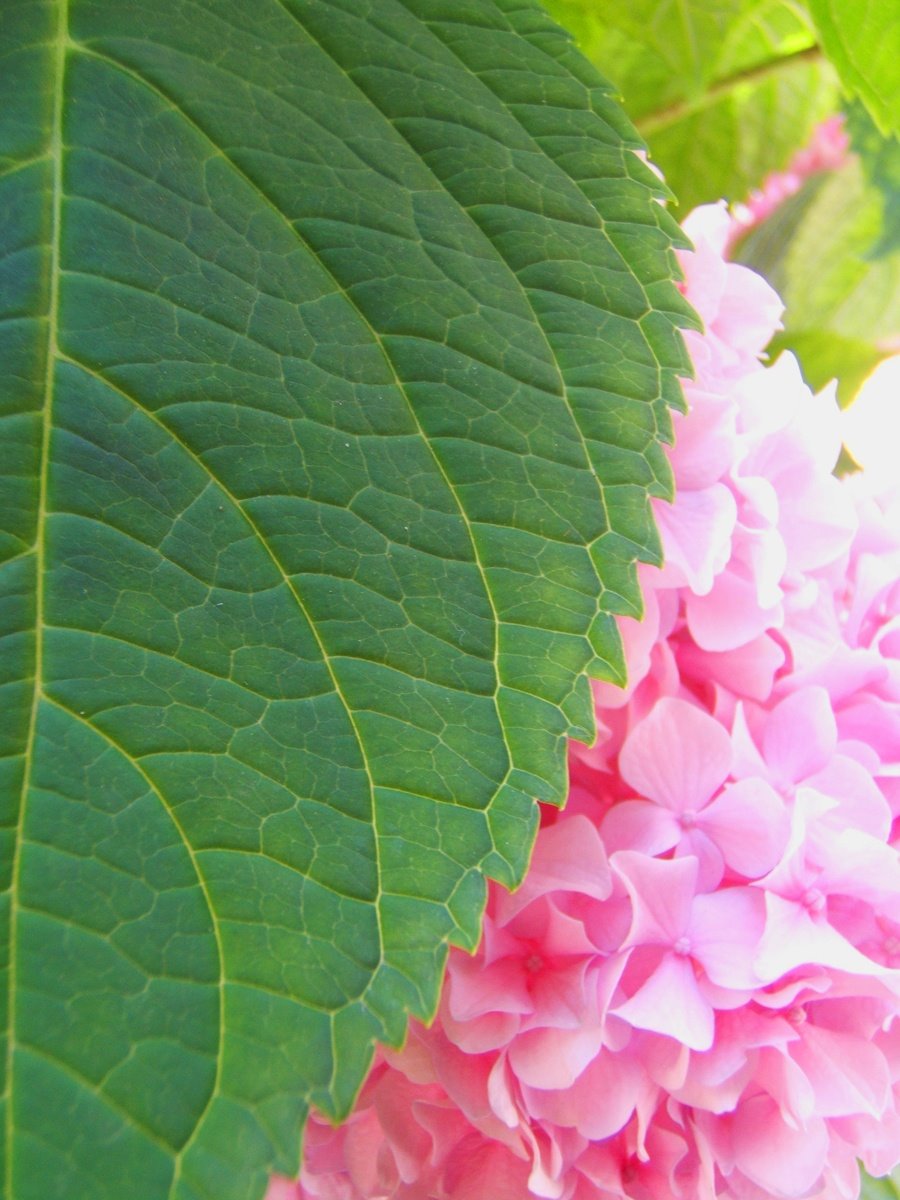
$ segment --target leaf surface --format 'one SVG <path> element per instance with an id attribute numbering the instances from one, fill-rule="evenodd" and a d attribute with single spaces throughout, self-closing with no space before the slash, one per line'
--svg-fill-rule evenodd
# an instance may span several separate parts
<path id="1" fill-rule="evenodd" d="M 860 97 L 884 133 L 900 131 L 900 10 L 894 0 L 809 0 L 809 8 L 826 52 L 837 68 L 843 85 L 849 94 Z"/>
<path id="2" fill-rule="evenodd" d="M 865 1200 L 896 1200 L 900 1193 L 900 1179 L 897 1178 L 898 1172 L 889 1175 L 874 1177 L 862 1170 L 861 1175 L 861 1197 Z"/>
<path id="3" fill-rule="evenodd" d="M 745 239 L 737 250 L 738 258 L 766 276 L 786 302 L 786 336 L 819 332 L 863 343 L 887 353 L 900 331 L 900 249 L 872 258 L 870 254 L 885 230 L 883 196 L 869 183 L 859 158 L 853 156 L 837 171 L 808 180 L 802 189 Z"/>
<path id="4" fill-rule="evenodd" d="M 565 738 L 593 733 L 588 672 L 615 680 L 624 670 L 614 616 L 641 612 L 634 563 L 660 556 L 647 498 L 671 490 L 663 449 L 686 360 L 676 327 L 693 319 L 672 282 L 677 227 L 657 201 L 660 185 L 632 152 L 639 140 L 595 72 L 539 10 L 515 0 L 257 0 L 5 0 L 0 38 L 0 320 L 3 530 L 0 598 L 4 701 L 0 779 L 4 809 L 5 1073 L 3 1135 L 5 1195 L 16 1200 L 247 1200 L 262 1193 L 269 1170 L 296 1171 L 300 1126 L 309 1105 L 346 1114 L 378 1040 L 398 1043 L 408 1015 L 433 1012 L 448 942 L 476 944 L 486 872 L 512 886 L 524 871 L 536 823 L 535 797 L 559 803 L 565 791 Z"/>
<path id="5" fill-rule="evenodd" d="M 854 151 L 860 156 L 864 174 L 869 184 L 880 194 L 882 205 L 882 228 L 874 244 L 869 248 L 868 257 L 873 258 L 883 257 L 900 249 L 900 137 L 896 134 L 882 135 L 861 104 L 857 101 L 851 105 L 848 115 L 848 130 Z"/>

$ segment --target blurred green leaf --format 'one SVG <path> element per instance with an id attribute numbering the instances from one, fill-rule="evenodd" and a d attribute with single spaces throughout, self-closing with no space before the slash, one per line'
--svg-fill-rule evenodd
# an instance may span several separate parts
<path id="1" fill-rule="evenodd" d="M 819 391 L 833 380 L 837 380 L 837 398 L 841 407 L 847 407 L 852 401 L 867 377 L 886 356 L 885 351 L 862 340 L 843 337 L 832 332 L 813 330 L 800 330 L 778 333 L 768 348 L 769 355 L 774 358 L 783 350 L 789 350 L 797 356 L 807 383 L 815 391 Z"/>
<path id="2" fill-rule="evenodd" d="M 838 397 L 843 406 L 850 403 L 865 378 L 884 357 L 893 352 L 900 329 L 900 249 L 873 260 L 869 253 L 882 228 L 883 201 L 877 190 L 869 183 L 858 157 L 854 156 L 836 172 L 814 176 L 766 220 L 752 230 L 736 248 L 735 257 L 764 275 L 785 300 L 785 328 L 772 343 L 771 352 L 789 348 L 797 355 L 809 384 L 817 389 L 833 378 L 838 379 Z"/>
<path id="3" fill-rule="evenodd" d="M 882 206 L 879 194 L 868 184 L 859 159 L 854 156 L 838 171 L 810 179 L 790 204 L 785 205 L 739 247 L 738 258 L 764 273 L 785 301 L 787 328 L 792 331 L 818 330 L 877 345 L 895 338 L 900 330 L 900 253 L 896 252 L 872 261 L 867 254 L 882 229 Z M 758 248 L 765 237 L 779 252 L 760 255 Z"/>
<path id="4" fill-rule="evenodd" d="M 783 0 L 641 0 L 627 4 L 602 4 L 597 0 L 545 0 L 552 14 L 571 30 L 584 51 L 616 85 L 683 210 L 719 198 L 739 201 L 771 171 L 785 168 L 793 153 L 807 141 L 817 123 L 837 109 L 839 95 L 836 74 L 817 49 L 815 33 L 803 6 Z"/>
<path id="5" fill-rule="evenodd" d="M 900 249 L 900 140 L 896 134 L 882 134 L 862 104 L 855 102 L 849 106 L 847 125 L 854 151 L 859 155 L 867 179 L 880 195 L 882 203 L 882 219 L 880 233 L 867 255 L 872 258 L 882 257 Z"/>
<path id="6" fill-rule="evenodd" d="M 793 155 L 808 140 L 816 126 L 833 111 L 837 100 L 833 72 L 819 57 L 798 55 L 714 87 L 701 105 L 684 104 L 637 123 L 683 212 L 700 203 L 721 199 L 738 202 L 760 184 L 769 172 L 785 168 Z"/>
<path id="7" fill-rule="evenodd" d="M 825 51 L 837 69 L 844 87 L 850 95 L 859 95 L 883 132 L 900 131 L 900 5 L 894 0 L 809 0 L 809 8 Z"/>
<path id="8" fill-rule="evenodd" d="M 893 1174 L 877 1178 L 873 1177 L 862 1171 L 862 1183 L 860 1200 L 900 1200 L 900 1170 Z"/>

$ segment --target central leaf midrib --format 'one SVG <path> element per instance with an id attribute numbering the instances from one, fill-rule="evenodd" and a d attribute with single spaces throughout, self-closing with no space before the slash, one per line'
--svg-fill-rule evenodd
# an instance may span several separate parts
<path id="1" fill-rule="evenodd" d="M 31 785 L 38 714 L 42 694 L 45 545 L 45 520 L 47 508 L 49 457 L 56 361 L 62 197 L 63 146 L 62 139 L 63 100 L 68 29 L 68 0 L 57 0 L 55 38 L 46 57 L 53 73 L 51 122 L 47 144 L 51 170 L 50 236 L 47 257 L 48 271 L 44 391 L 41 419 L 38 486 L 33 552 L 35 577 L 33 674 L 32 697 L 25 743 L 23 775 L 14 838 L 9 890 L 8 986 L 7 1007 L 8 1017 L 5 1092 L 5 1194 L 12 1199 L 14 1178 L 14 1071 L 16 1054 L 18 935 L 19 907 L 17 901 L 20 884 L 21 854 L 27 799 Z"/>

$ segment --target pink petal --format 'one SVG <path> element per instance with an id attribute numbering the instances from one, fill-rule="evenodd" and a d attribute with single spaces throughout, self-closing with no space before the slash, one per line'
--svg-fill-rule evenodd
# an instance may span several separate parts
<path id="1" fill-rule="evenodd" d="M 712 1045 L 714 1029 L 714 1014 L 712 1008 L 700 993 L 690 959 L 670 952 L 665 955 L 661 963 L 632 997 L 614 1009 L 615 1014 L 635 1027 L 662 1033 L 695 1050 L 706 1050 Z"/>
<path id="2" fill-rule="evenodd" d="M 771 712 L 764 731 L 762 748 L 765 759 L 775 782 L 787 785 L 799 782 L 825 767 L 835 751 L 837 740 L 837 730 L 830 698 L 824 688 L 809 686 L 801 689 L 780 702 Z"/>
<path id="3" fill-rule="evenodd" d="M 651 1080 L 659 1087 L 674 1093 L 683 1085 L 686 1078 L 691 1058 L 691 1052 L 687 1046 L 680 1042 L 654 1032 L 643 1030 L 635 1030 L 628 1049 L 641 1064 Z"/>
<path id="4" fill-rule="evenodd" d="M 878 1118 L 884 1113 L 891 1099 L 891 1079 L 885 1058 L 875 1046 L 859 1037 L 820 1027 L 808 1022 L 802 1028 L 802 1040 L 791 1048 L 791 1056 L 805 1074 L 813 1089 L 816 1115 L 827 1117 L 845 1116 L 864 1111 Z"/>
<path id="5" fill-rule="evenodd" d="M 298 1182 L 277 1175 L 270 1178 L 267 1190 L 265 1194 L 265 1200 L 298 1200 L 300 1195 Z"/>
<path id="6" fill-rule="evenodd" d="M 627 1052 L 623 1054 L 600 1053 L 567 1089 L 553 1091 L 530 1089 L 527 1093 L 527 1108 L 532 1116 L 561 1125 L 576 1128 L 586 1139 L 599 1140 L 611 1137 L 624 1127 L 634 1111 L 636 1100 L 645 1086 L 643 1071 Z"/>
<path id="7" fill-rule="evenodd" d="M 557 1089 L 570 1087 L 600 1051 L 603 1041 L 603 1032 L 600 1026 L 571 1029 L 536 1029 L 522 1034 L 514 1039 L 508 1050 L 508 1057 L 511 1068 L 521 1082 L 535 1088 L 546 1089 Z"/>
<path id="8" fill-rule="evenodd" d="M 755 357 L 762 352 L 774 333 L 780 326 L 780 319 L 785 307 L 777 293 L 761 275 L 742 265 L 729 263 L 727 277 L 728 285 L 723 292 L 714 325 L 715 331 L 727 344 Z"/>
<path id="9" fill-rule="evenodd" d="M 578 916 L 573 916 L 561 908 L 562 897 L 557 892 L 552 898 L 543 897 L 515 916 L 506 928 L 515 932 L 519 940 L 532 943 L 524 957 L 528 958 L 533 952 L 544 958 L 574 958 L 594 955 L 596 948 L 585 931 L 583 920 Z M 519 957 L 524 956 L 521 943 L 516 952 Z"/>
<path id="10" fill-rule="evenodd" d="M 506 1046 L 520 1028 L 521 1020 L 517 1015 L 498 1012 L 488 1013 L 480 1017 L 458 1022 L 453 1019 L 449 1012 L 444 1011 L 442 1021 L 444 1030 L 449 1040 L 462 1051 L 469 1055 L 479 1055 Z"/>
<path id="11" fill-rule="evenodd" d="M 698 815 L 698 825 L 714 839 L 731 869 L 748 878 L 756 879 L 773 869 L 784 852 L 790 834 L 790 820 L 783 801 L 770 785 L 758 778 L 748 778 L 731 785 Z"/>
<path id="12" fill-rule="evenodd" d="M 900 858 L 894 848 L 862 832 L 852 829 L 845 829 L 829 837 L 824 833 L 817 841 L 818 856 L 824 867 L 821 878 L 822 886 L 826 890 L 868 901 L 883 915 L 900 919 Z"/>
<path id="13" fill-rule="evenodd" d="M 622 949 L 639 945 L 672 945 L 685 934 L 689 924 L 691 905 L 694 899 L 697 870 L 697 860 L 690 857 L 673 860 L 658 860 L 633 851 L 618 851 L 611 859 L 612 867 L 624 883 L 632 902 L 632 920 L 630 929 Z"/>
<path id="14" fill-rule="evenodd" d="M 484 1014 L 500 1012 L 521 1014 L 531 1012 L 533 1007 L 526 985 L 521 963 L 515 959 L 506 958 L 487 965 L 479 959 L 460 956 L 455 956 L 452 970 L 449 974 L 449 1012 L 455 1021 L 469 1021 Z"/>
<path id="15" fill-rule="evenodd" d="M 495 1142 L 489 1142 L 477 1137 L 460 1143 L 453 1157 L 447 1165 L 446 1182 L 452 1189 L 453 1200 L 483 1200 L 488 1195 L 494 1200 L 519 1200 L 528 1194 L 529 1164 L 524 1160 L 514 1156 L 507 1147 Z"/>
<path id="16" fill-rule="evenodd" d="M 803 905 L 770 892 L 766 894 L 766 927 L 755 965 L 760 977 L 767 981 L 773 981 L 804 964 L 816 964 L 862 975 L 889 976 L 891 972 L 863 955 L 825 921 L 814 918 Z"/>
<path id="17" fill-rule="evenodd" d="M 688 628 L 694 640 L 701 649 L 722 652 L 736 649 L 762 634 L 779 623 L 781 615 L 780 604 L 763 609 L 758 600 L 756 581 L 740 575 L 733 568 L 727 568 L 717 576 L 712 592 L 704 596 L 689 594 L 685 597 Z"/>
<path id="18" fill-rule="evenodd" d="M 624 780 L 641 795 L 678 813 L 701 808 L 727 777 L 732 763 L 731 741 L 727 731 L 714 719 L 695 705 L 680 699 L 664 697 L 630 733 L 620 753 L 619 768 Z"/>
<path id="19" fill-rule="evenodd" d="M 792 565 L 799 571 L 810 571 L 835 561 L 843 554 L 850 542 L 856 527 L 856 516 L 851 502 L 839 480 L 830 476 L 821 477 L 810 464 L 804 464 L 807 470 L 793 468 L 785 474 L 794 484 L 793 495 L 783 496 L 782 511 L 779 528 L 783 535 Z"/>
<path id="20" fill-rule="evenodd" d="M 698 822 L 689 828 L 682 830 L 682 837 L 675 851 L 677 857 L 690 856 L 696 858 L 698 865 L 696 888 L 698 892 L 712 891 L 719 886 L 724 874 L 724 857 L 715 842 Z"/>
<path id="21" fill-rule="evenodd" d="M 675 439 L 674 448 L 669 454 L 678 493 L 692 492 L 707 488 L 720 480 L 730 469 L 736 454 L 736 404 L 732 397 L 704 389 L 689 381 L 684 387 L 685 397 L 689 410 L 688 415 L 673 414 Z"/>
<path id="22" fill-rule="evenodd" d="M 532 985 L 534 1004 L 534 1013 L 523 1021 L 523 1028 L 546 1026 L 557 1028 L 577 1028 L 584 1024 L 590 1015 L 596 1016 L 595 990 L 590 979 L 586 979 L 588 960 L 571 961 L 565 966 L 557 962 L 535 972 Z"/>
<path id="23" fill-rule="evenodd" d="M 819 771 L 806 780 L 807 785 L 838 800 L 839 804 L 830 817 L 831 822 L 839 818 L 849 826 L 883 841 L 888 840 L 892 819 L 888 803 L 867 769 L 853 759 L 838 753 Z"/>
<path id="24" fill-rule="evenodd" d="M 753 966 L 765 925 L 765 908 L 763 896 L 751 888 L 738 887 L 698 896 L 694 902 L 688 935 L 691 955 L 700 963 L 713 983 L 732 989 L 753 989 L 762 983 Z"/>
<path id="25" fill-rule="evenodd" d="M 640 800 L 626 800 L 613 805 L 607 813 L 601 825 L 601 834 L 610 853 L 623 849 L 639 851 L 650 856 L 658 855 L 676 845 L 681 835 L 681 826 L 673 812 L 652 802 Z"/>
<path id="26" fill-rule="evenodd" d="M 430 1157 L 432 1146 L 430 1135 L 415 1121 L 410 1119 L 412 1103 L 420 1093 L 417 1086 L 397 1071 L 391 1074 L 390 1086 L 383 1086 L 378 1089 L 376 1108 L 379 1122 L 390 1147 L 401 1178 L 407 1182 L 415 1179 Z"/>
<path id="27" fill-rule="evenodd" d="M 586 816 L 576 814 L 567 819 L 541 829 L 537 838 L 530 868 L 520 888 L 509 897 L 504 897 L 503 920 L 508 921 L 512 915 L 541 895 L 557 890 L 574 892 L 603 900 L 610 895 L 612 884 L 605 848 L 597 829 Z"/>
<path id="28" fill-rule="evenodd" d="M 762 634 L 746 644 L 727 651 L 715 652 L 702 650 L 692 642 L 688 642 L 678 650 L 679 663 L 695 677 L 701 679 L 709 678 L 741 696 L 764 702 L 770 695 L 775 674 L 785 661 L 785 651 L 767 634 Z"/>
<path id="29" fill-rule="evenodd" d="M 764 1094 L 741 1101 L 733 1119 L 733 1141 L 736 1165 L 742 1173 L 759 1186 L 777 1196 L 803 1196 L 810 1192 L 823 1170 L 828 1150 L 828 1132 L 822 1120 L 811 1119 L 803 1129 L 791 1129 L 783 1121 L 773 1100 Z"/>
<path id="30" fill-rule="evenodd" d="M 712 588 L 714 579 L 728 561 L 731 551 L 731 536 L 737 516 L 737 508 L 733 495 L 724 485 L 717 483 L 701 491 L 682 491 L 674 505 L 657 505 L 654 510 L 665 550 L 664 582 L 668 585 L 687 586 L 696 594 L 705 595 Z"/>

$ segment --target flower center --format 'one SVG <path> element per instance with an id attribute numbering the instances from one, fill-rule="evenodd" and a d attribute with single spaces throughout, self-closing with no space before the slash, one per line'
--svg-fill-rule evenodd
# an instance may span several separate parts
<path id="1" fill-rule="evenodd" d="M 824 909 L 826 901 L 822 892 L 817 887 L 811 887 L 806 890 L 802 897 L 802 904 L 812 913 L 818 914 Z"/>
<path id="2" fill-rule="evenodd" d="M 689 938 L 685 936 L 682 936 L 674 943 L 673 948 L 674 953 L 680 956 L 686 956 L 690 954 L 691 950 L 691 943 Z"/>

